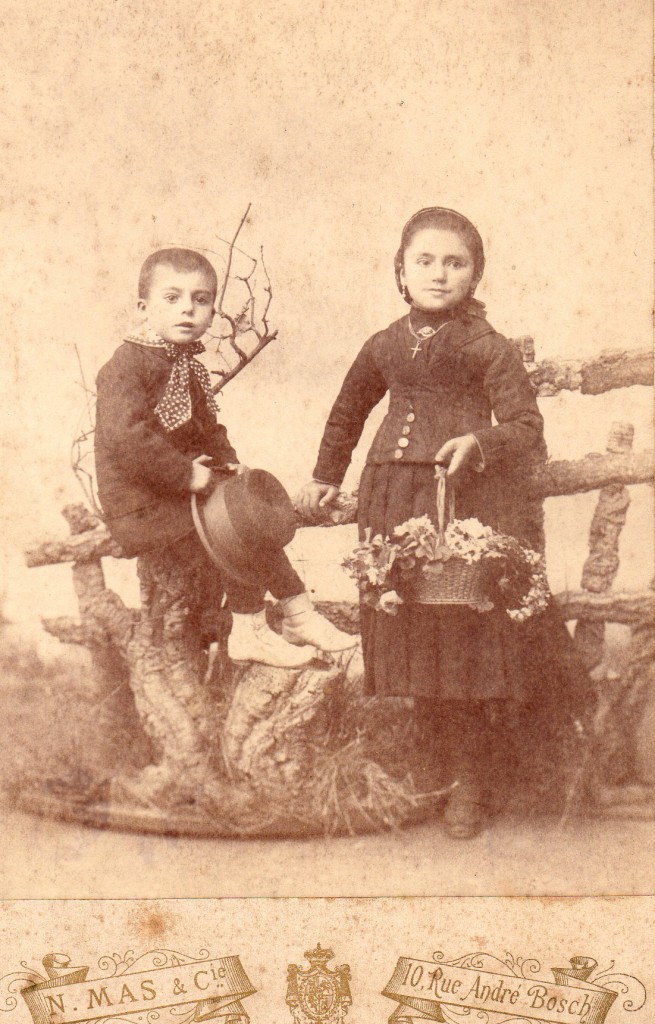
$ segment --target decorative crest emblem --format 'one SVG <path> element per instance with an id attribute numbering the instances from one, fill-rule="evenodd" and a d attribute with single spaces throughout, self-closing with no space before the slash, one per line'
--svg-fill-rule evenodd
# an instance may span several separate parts
<path id="1" fill-rule="evenodd" d="M 304 970 L 295 964 L 288 965 L 288 982 L 286 999 L 296 1024 L 307 1024 L 312 1021 L 318 1024 L 337 1024 L 343 1020 L 352 1001 L 349 983 L 350 977 L 350 965 L 344 965 L 330 969 L 325 965 L 335 956 L 330 948 L 322 948 L 320 942 L 315 949 L 305 952 L 304 956 L 310 963 L 309 969 Z"/>

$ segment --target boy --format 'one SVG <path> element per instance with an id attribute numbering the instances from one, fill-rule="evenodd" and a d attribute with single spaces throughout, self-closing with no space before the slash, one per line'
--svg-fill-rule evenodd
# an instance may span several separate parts
<path id="1" fill-rule="evenodd" d="M 143 329 L 127 337 L 98 375 L 95 444 L 98 490 L 108 528 L 128 556 L 166 547 L 173 561 L 208 559 L 194 528 L 190 496 L 209 493 L 213 480 L 212 468 L 239 474 L 245 471 L 229 441 L 225 427 L 216 422 L 217 409 L 206 368 L 194 356 L 205 349 L 199 340 L 212 323 L 217 289 L 216 271 L 205 257 L 191 250 L 176 248 L 157 251 L 147 258 L 140 272 L 138 307 L 143 319 Z M 330 652 L 354 646 L 356 639 L 341 632 L 314 610 L 302 583 L 283 552 L 271 564 L 265 587 L 243 584 L 221 571 L 221 583 L 234 619 L 227 650 L 232 660 L 252 660 L 280 667 L 298 667 L 311 661 L 315 646 Z M 267 628 L 263 599 L 267 588 L 280 601 L 284 611 L 283 637 Z"/>

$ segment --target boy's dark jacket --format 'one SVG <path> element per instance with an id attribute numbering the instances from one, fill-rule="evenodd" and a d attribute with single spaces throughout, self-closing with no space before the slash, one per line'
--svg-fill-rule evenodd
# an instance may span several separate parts
<path id="1" fill-rule="evenodd" d="M 190 485 L 193 459 L 202 453 L 211 456 L 217 466 L 238 461 L 224 426 L 217 424 L 195 375 L 190 373 L 192 419 L 168 434 L 155 416 L 154 410 L 166 387 L 171 373 L 171 362 L 164 350 L 125 341 L 98 373 L 95 439 L 96 471 L 99 497 L 108 528 L 128 556 L 175 541 L 193 530 Z"/>
<path id="2" fill-rule="evenodd" d="M 319 481 L 340 485 L 369 413 L 389 391 L 389 409 L 368 453 L 367 464 L 394 463 L 398 465 L 434 462 L 435 455 L 447 440 L 470 433 L 476 435 L 485 464 L 481 473 L 464 472 L 457 486 L 456 515 L 460 518 L 471 516 L 535 545 L 542 539 L 535 534 L 534 509 L 528 509 L 526 485 L 532 466 L 545 458 L 543 423 L 534 392 L 516 345 L 497 333 L 486 320 L 482 304 L 473 300 L 447 323 L 412 356 L 416 341 L 409 328 L 409 316 L 403 317 L 367 341 L 349 371 L 328 419 L 313 476 Z M 413 309 L 411 315 L 415 331 L 431 322 L 430 315 Z"/>

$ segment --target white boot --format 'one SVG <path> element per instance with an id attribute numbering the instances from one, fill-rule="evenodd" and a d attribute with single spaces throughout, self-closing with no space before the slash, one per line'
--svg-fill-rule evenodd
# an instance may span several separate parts
<path id="1" fill-rule="evenodd" d="M 282 625 L 282 636 L 291 644 L 310 644 L 326 652 L 336 652 L 355 647 L 359 639 L 338 629 L 315 609 L 307 593 L 303 593 L 279 602 L 284 612 Z"/>
<path id="2" fill-rule="evenodd" d="M 232 661 L 252 661 L 276 667 L 297 668 L 308 664 L 316 654 L 313 647 L 306 646 L 300 647 L 290 644 L 281 636 L 270 629 L 266 621 L 265 610 L 252 614 L 233 614 L 232 630 L 228 638 L 228 655 Z"/>

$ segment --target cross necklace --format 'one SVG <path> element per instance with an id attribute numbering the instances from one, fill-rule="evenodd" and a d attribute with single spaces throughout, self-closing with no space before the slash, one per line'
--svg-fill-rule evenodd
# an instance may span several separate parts
<path id="1" fill-rule="evenodd" d="M 415 344 L 410 350 L 412 353 L 412 361 L 418 353 L 423 351 L 420 342 L 429 340 L 442 330 L 444 327 L 453 322 L 452 320 L 447 321 L 436 329 L 428 325 L 424 326 L 419 332 L 415 331 L 412 325 L 410 312 L 408 319 L 408 324 L 410 332 L 415 340 Z"/>

